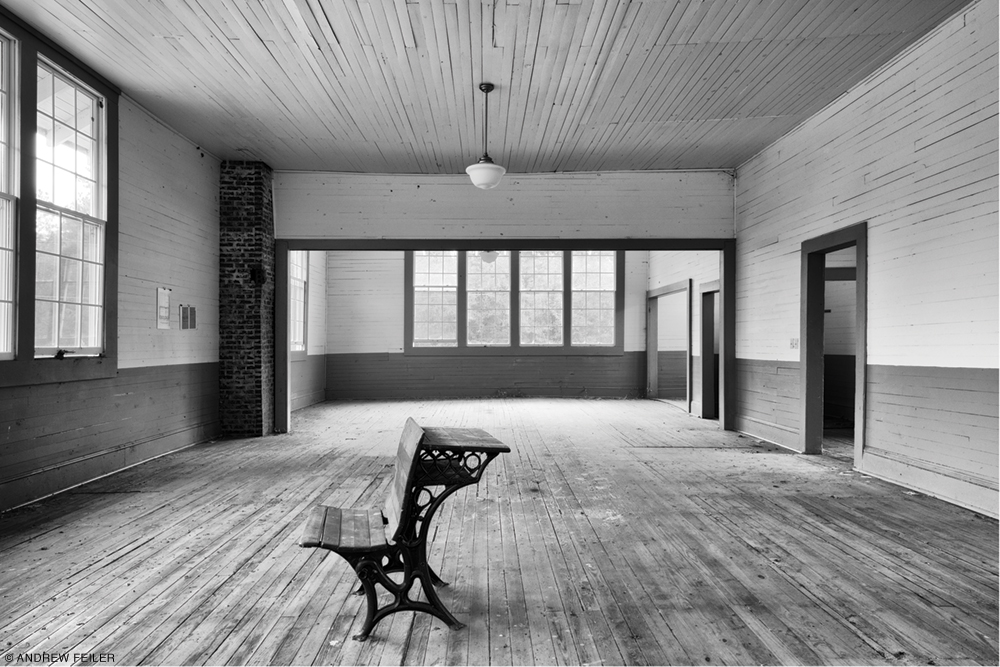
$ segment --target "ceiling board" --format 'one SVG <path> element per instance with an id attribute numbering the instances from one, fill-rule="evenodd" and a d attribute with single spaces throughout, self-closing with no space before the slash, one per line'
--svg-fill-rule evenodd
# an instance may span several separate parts
<path id="1" fill-rule="evenodd" d="M 6 7 L 122 88 L 128 95 L 196 143 L 223 159 L 261 159 L 277 169 L 388 173 L 461 173 L 482 154 L 484 97 L 477 85 L 485 79 L 496 85 L 489 102 L 489 154 L 511 172 L 590 171 L 734 168 L 823 107 L 966 4 L 969 0 L 660 0 L 193 0 L 161 2 L 126 0 L 3 0 Z"/>

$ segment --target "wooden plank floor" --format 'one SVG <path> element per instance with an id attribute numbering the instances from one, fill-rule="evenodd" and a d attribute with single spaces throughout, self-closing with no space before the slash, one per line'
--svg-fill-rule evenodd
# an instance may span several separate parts
<path id="1" fill-rule="evenodd" d="M 0 651 L 17 659 L 21 654 L 112 654 L 114 664 L 450 664 L 938 664 L 998 664 L 998 526 L 994 520 L 851 471 L 847 457 L 795 455 L 750 438 L 723 432 L 662 402 L 554 399 L 472 400 L 329 403 L 295 412 L 293 434 L 199 445 L 0 516 Z M 436 516 L 431 561 L 450 584 L 440 596 L 467 628 L 454 632 L 427 614 L 399 613 L 383 621 L 365 644 L 349 639 L 363 621 L 363 599 L 350 595 L 356 580 L 344 561 L 329 552 L 295 546 L 306 514 L 314 504 L 378 506 L 387 487 L 392 455 L 407 415 L 426 425 L 482 427 L 513 448 L 492 464 L 480 485 L 458 491 Z"/>

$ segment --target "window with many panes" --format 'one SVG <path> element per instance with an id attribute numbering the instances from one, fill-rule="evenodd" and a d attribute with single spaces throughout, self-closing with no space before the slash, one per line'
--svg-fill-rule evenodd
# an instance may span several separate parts
<path id="1" fill-rule="evenodd" d="M 13 147 L 14 111 L 12 103 L 12 39 L 0 33 L 0 359 L 10 359 L 14 358 L 15 323 L 15 237 L 15 203 L 13 171 L 14 152 Z"/>
<path id="2" fill-rule="evenodd" d="M 290 348 L 292 352 L 304 352 L 306 348 L 308 279 L 309 265 L 309 251 L 289 251 L 290 321 Z"/>
<path id="3" fill-rule="evenodd" d="M 457 345 L 458 312 L 457 307 L 458 272 L 458 251 L 434 251 L 413 252 L 412 285 L 413 333 L 411 338 L 413 347 L 452 347 Z"/>
<path id="4" fill-rule="evenodd" d="M 108 377 L 117 373 L 116 307 L 117 214 L 117 179 L 108 180 L 108 174 L 117 174 L 117 90 L 0 8 L 0 386 Z M 74 363 L 58 362 L 75 356 Z"/>
<path id="5" fill-rule="evenodd" d="M 35 147 L 36 219 L 35 356 L 51 356 L 61 350 L 64 355 L 97 355 L 103 350 L 103 309 L 104 235 L 105 223 L 101 177 L 103 168 L 102 141 L 102 98 L 78 81 L 42 60 L 37 67 L 37 128 Z"/>
<path id="6" fill-rule="evenodd" d="M 531 250 L 449 251 L 421 250 L 407 252 L 407 349 L 433 348 L 501 353 L 505 350 L 538 353 L 565 351 L 598 353 L 617 352 L 622 349 L 622 294 L 624 279 L 623 252 L 611 250 Z"/>

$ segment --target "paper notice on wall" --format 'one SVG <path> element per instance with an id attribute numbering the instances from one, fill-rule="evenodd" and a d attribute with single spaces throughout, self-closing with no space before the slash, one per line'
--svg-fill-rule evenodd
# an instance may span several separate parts
<path id="1" fill-rule="evenodd" d="M 170 295 L 171 289 L 167 288 L 157 288 L 156 301 L 156 315 L 157 329 L 170 329 Z"/>

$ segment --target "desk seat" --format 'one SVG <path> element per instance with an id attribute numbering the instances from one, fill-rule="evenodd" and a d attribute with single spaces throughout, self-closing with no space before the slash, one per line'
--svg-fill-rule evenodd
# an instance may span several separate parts
<path id="1" fill-rule="evenodd" d="M 360 553 L 369 552 L 374 548 L 389 546 L 389 541 L 386 535 L 385 521 L 379 509 L 348 509 L 325 506 L 316 506 L 312 511 L 306 522 L 300 542 L 301 547 L 319 547 L 347 553 L 356 552 Z"/>

